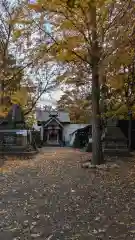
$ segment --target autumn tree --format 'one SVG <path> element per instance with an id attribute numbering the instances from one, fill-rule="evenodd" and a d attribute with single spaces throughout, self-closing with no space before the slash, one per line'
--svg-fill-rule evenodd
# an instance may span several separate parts
<path id="1" fill-rule="evenodd" d="M 57 81 L 60 82 L 61 89 L 63 90 L 63 94 L 60 99 L 57 103 L 57 109 L 61 109 L 66 111 L 69 112 L 70 116 L 71 122 L 78 123 L 85 123 L 89 124 L 91 121 L 91 86 L 89 72 L 87 67 L 88 66 L 80 62 L 77 65 L 72 62 L 70 65 L 69 62 L 67 67 L 66 65 L 66 72 L 62 75 L 57 77 Z"/>
<path id="2" fill-rule="evenodd" d="M 62 1 L 60 2 L 58 1 L 54 2 L 40 1 L 40 3 L 34 4 L 29 4 L 28 8 L 35 11 L 42 12 L 39 21 L 38 25 L 33 16 L 33 25 L 39 27 L 39 30 L 46 32 L 41 24 L 41 18 L 44 23 L 44 12 L 48 14 L 49 21 L 52 28 L 52 32 L 46 33 L 50 39 L 50 43 L 45 47 L 51 56 L 58 62 L 63 64 L 69 62 L 74 62 L 75 64 L 82 63 L 89 68 L 89 73 L 91 71 L 93 81 L 92 82 L 92 88 L 94 89 L 92 92 L 92 99 L 93 105 L 92 109 L 93 125 L 93 164 L 100 164 L 102 159 L 101 154 L 101 133 L 100 128 L 99 95 L 99 87 L 98 66 L 99 58 L 98 60 L 99 50 L 98 43 L 96 39 L 97 32 L 96 25 L 96 10 L 96 6 L 93 2 L 79 3 L 76 7 L 72 9 L 68 7 L 66 2 Z M 89 19 L 92 17 L 92 21 Z M 91 82 L 91 76 L 90 79 Z"/>
<path id="3" fill-rule="evenodd" d="M 81 87 L 72 88 L 64 91 L 63 95 L 61 96 L 60 100 L 57 101 L 57 105 L 56 106 L 58 110 L 63 110 L 68 112 L 70 116 L 70 119 L 72 123 L 84 123 L 89 124 L 91 119 L 91 114 L 90 116 L 91 108 L 91 98 L 90 100 L 88 94 L 91 94 L 87 90 L 86 92 L 85 86 L 81 86 Z"/>
<path id="4" fill-rule="evenodd" d="M 22 66 L 17 62 L 17 59 L 14 53 L 15 49 L 15 47 L 12 40 L 14 31 L 14 27 L 11 23 L 12 19 L 18 14 L 15 7 L 7 1 L 2 0 L 0 3 L 0 71 L 0 76 L 1 96 L 1 106 L 0 104 L 1 111 L 1 115 L 5 115 L 6 114 L 8 110 L 7 106 L 5 106 L 5 102 L 4 99 L 8 97 L 9 98 L 14 102 L 16 97 L 16 101 L 17 99 L 17 94 L 18 90 L 19 92 L 18 96 L 23 95 L 22 99 L 25 98 L 24 89 L 21 88 L 21 84 L 23 83 L 23 78 L 24 70 Z"/>
<path id="5" fill-rule="evenodd" d="M 117 26 L 114 24 L 111 32 L 107 34 L 107 42 L 109 42 L 109 39 L 112 39 L 112 44 L 110 44 L 110 50 L 113 54 L 109 55 L 109 51 L 104 52 L 104 58 L 101 65 L 101 69 L 104 69 L 106 73 L 105 76 L 105 80 L 106 97 L 104 100 L 105 105 L 107 106 L 106 111 L 106 116 L 116 116 L 119 118 L 129 119 L 129 147 L 130 149 L 131 129 L 132 116 L 134 116 L 135 102 L 134 76 L 135 49 L 133 44 L 135 35 L 134 26 L 134 18 L 135 2 L 131 1 L 123 2 L 121 1 L 120 3 L 123 8 L 121 10 L 117 6 L 114 8 L 115 12 L 114 16 L 117 14 L 118 17 L 113 20 L 115 24 L 115 21 L 118 25 Z"/>
<path id="6" fill-rule="evenodd" d="M 102 14 L 103 9 L 105 13 L 105 1 L 101 4 L 94 1 L 87 1 L 75 3 L 73 8 L 67 7 L 67 2 L 63 1 L 59 2 L 60 1 L 47 2 L 49 1 L 40 1 L 40 3 L 34 4 L 30 4 L 29 8 L 34 10 L 43 12 L 47 13 L 52 27 L 52 32 L 47 35 L 50 37 L 52 43 L 50 49 L 50 54 L 54 56 L 57 61 L 64 63 L 72 62 L 76 65 L 81 62 L 87 66 L 89 70 L 89 83 L 92 75 L 92 107 L 93 129 L 93 156 L 92 160 L 94 164 L 99 164 L 102 162 L 101 145 L 100 117 L 99 99 L 100 97 L 99 72 L 100 48 L 98 34 L 99 27 L 101 27 L 101 21 L 103 25 L 103 19 L 101 19 L 100 26 L 97 25 L 97 16 Z"/>
<path id="7" fill-rule="evenodd" d="M 36 44 L 41 41 L 42 35 L 34 36 L 30 41 L 30 36 L 35 34 L 35 30 L 31 28 L 31 21 L 24 19 L 26 12 L 23 13 L 22 9 L 24 5 L 24 1 L 22 3 L 15 1 L 11 3 L 5 0 L 0 1 L 0 68 L 0 74 L 1 96 L 1 114 L 4 115 L 8 112 L 3 110 L 6 107 L 3 101 L 4 96 L 8 96 L 11 97 L 13 103 L 17 103 L 21 105 L 24 109 L 25 115 L 31 114 L 33 110 L 43 94 L 55 88 L 59 84 L 54 80 L 54 76 L 56 73 L 56 67 L 54 70 L 54 64 L 50 62 L 48 67 L 48 63 L 45 59 L 41 59 L 39 54 L 42 48 L 38 50 Z M 17 24 L 14 24 L 16 19 L 17 19 Z"/>
<path id="8" fill-rule="evenodd" d="M 66 76 L 69 74 L 68 70 L 72 71 L 72 66 L 84 65 L 89 75 L 89 83 L 92 83 L 92 113 L 93 125 L 92 129 L 93 139 L 93 153 L 92 160 L 93 164 L 99 164 L 102 162 L 101 145 L 101 133 L 100 126 L 101 122 L 100 103 L 101 86 L 103 85 L 103 79 L 108 80 L 108 67 L 113 67 L 112 63 L 120 49 L 124 48 L 125 41 L 123 41 L 123 36 L 129 37 L 129 31 L 124 26 L 124 22 L 129 16 L 133 9 L 131 5 L 134 1 L 119 1 L 97 0 L 76 1 L 76 0 L 69 1 L 49 0 L 42 0 L 33 2 L 24 7 L 24 11 L 30 11 L 26 18 L 27 19 L 32 21 L 31 29 L 36 29 L 37 33 L 42 35 L 42 41 L 37 43 L 37 49 L 41 49 L 38 53 L 43 60 L 46 60 L 48 57 L 55 60 L 61 66 L 63 66 L 63 70 L 61 75 Z M 44 37 L 48 37 L 48 42 L 44 41 Z M 45 28 L 49 24 L 49 31 Z"/>

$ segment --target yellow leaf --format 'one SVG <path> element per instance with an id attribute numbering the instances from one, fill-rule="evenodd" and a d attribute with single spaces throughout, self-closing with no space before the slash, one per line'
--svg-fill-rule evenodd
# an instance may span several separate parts
<path id="1" fill-rule="evenodd" d="M 29 9 L 34 10 L 38 12 L 43 12 L 44 11 L 43 7 L 39 4 L 35 3 L 36 4 L 28 4 L 28 8 L 31 8 Z"/>
<path id="2" fill-rule="evenodd" d="M 28 94 L 26 89 L 22 89 L 17 91 L 11 96 L 11 99 L 12 103 L 16 104 L 20 104 L 21 106 L 25 106 L 27 104 Z"/>
<path id="3" fill-rule="evenodd" d="M 19 24 L 21 24 L 28 25 L 33 23 L 33 21 L 31 20 L 19 19 L 15 21 Z"/>
<path id="4" fill-rule="evenodd" d="M 121 107 L 117 109 L 115 113 L 117 114 L 115 115 L 119 115 L 124 114 L 128 112 L 127 106 L 126 105 L 122 105 Z"/>
<path id="5" fill-rule="evenodd" d="M 71 8 L 73 8 L 75 3 L 75 0 L 67 0 L 67 5 Z"/>
<path id="6" fill-rule="evenodd" d="M 67 62 L 73 61 L 77 60 L 77 58 L 75 54 L 72 54 L 72 53 L 65 50 L 66 51 L 61 51 L 57 53 L 56 58 L 58 61 Z"/>
<path id="7" fill-rule="evenodd" d="M 63 30 L 68 29 L 72 29 L 72 26 L 73 28 L 74 29 L 76 28 L 74 27 L 73 26 L 74 25 L 70 22 L 72 21 L 66 20 L 63 22 L 62 23 L 60 26 L 60 29 Z"/>
<path id="8" fill-rule="evenodd" d="M 15 18 L 15 19 L 10 20 L 6 23 L 13 25 L 17 24 L 21 24 L 28 25 L 33 23 L 33 21 L 31 20 L 19 19 Z"/>
<path id="9" fill-rule="evenodd" d="M 13 38 L 14 40 L 18 39 L 21 35 L 22 31 L 21 30 L 17 30 L 13 32 Z"/>
<path id="10" fill-rule="evenodd" d="M 110 83 L 112 88 L 117 89 L 122 89 L 122 88 L 124 84 L 124 78 L 123 80 L 124 76 L 122 75 L 115 75 L 109 79 L 109 83 Z"/>
<path id="11" fill-rule="evenodd" d="M 96 0 L 98 8 L 99 7 L 100 8 L 104 6 L 105 5 L 110 4 L 115 0 Z"/>
<path id="12" fill-rule="evenodd" d="M 7 107 L 3 105 L 1 105 L 0 108 L 0 117 L 4 118 L 5 117 L 7 116 L 9 108 L 8 110 Z"/>

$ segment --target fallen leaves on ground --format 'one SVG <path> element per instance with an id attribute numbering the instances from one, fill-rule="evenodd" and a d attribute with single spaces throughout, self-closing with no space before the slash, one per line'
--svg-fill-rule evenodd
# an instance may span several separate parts
<path id="1" fill-rule="evenodd" d="M 82 161 L 90 159 L 90 154 L 78 151 L 68 148 L 44 148 L 37 156 L 32 159 L 22 161 L 15 159 L 8 159 L 5 163 L 0 172 L 0 193 L 0 239 L 13 240 L 30 240 L 34 239 L 39 240 L 67 240 L 65 239 L 76 240 L 95 239 L 106 240 L 110 239 L 129 240 L 135 238 L 135 215 L 134 211 L 135 205 L 135 172 L 134 161 L 128 162 L 120 161 L 118 168 L 111 168 L 107 171 L 98 171 L 94 169 L 85 169 L 81 168 Z"/>

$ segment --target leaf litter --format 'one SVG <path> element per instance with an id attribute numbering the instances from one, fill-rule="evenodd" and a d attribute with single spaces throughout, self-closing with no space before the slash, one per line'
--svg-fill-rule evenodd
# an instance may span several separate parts
<path id="1" fill-rule="evenodd" d="M 38 239 L 49 240 L 58 239 L 62 240 L 67 239 L 106 239 L 126 239 L 127 235 L 129 239 L 135 239 L 135 215 L 134 211 L 135 205 L 134 196 L 135 170 L 134 161 L 130 162 L 121 162 L 118 168 L 111 168 L 107 171 L 100 171 L 93 169 L 82 169 L 81 165 L 84 160 L 89 158 L 90 154 L 84 153 L 67 148 L 46 148 L 34 159 L 30 159 L 23 161 L 15 159 L 7 160 L 0 172 L 1 181 L 0 188 L 1 193 L 0 198 L 0 239 L 13 240 Z"/>

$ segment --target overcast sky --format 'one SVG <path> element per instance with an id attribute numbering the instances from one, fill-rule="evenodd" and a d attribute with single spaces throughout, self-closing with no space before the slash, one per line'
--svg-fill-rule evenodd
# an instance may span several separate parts
<path id="1" fill-rule="evenodd" d="M 59 100 L 61 95 L 62 95 L 62 91 L 59 89 L 55 89 L 57 90 L 54 90 L 50 93 L 49 94 L 47 93 L 42 96 L 40 101 L 39 104 L 39 105 L 43 106 L 44 105 L 52 105 L 54 108 L 56 105 L 56 101 Z"/>

